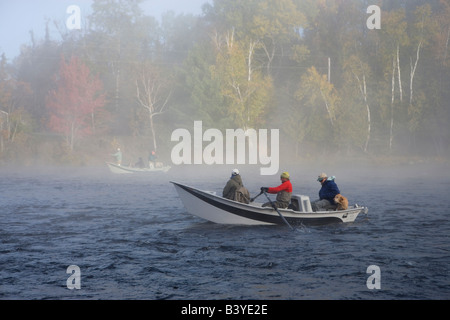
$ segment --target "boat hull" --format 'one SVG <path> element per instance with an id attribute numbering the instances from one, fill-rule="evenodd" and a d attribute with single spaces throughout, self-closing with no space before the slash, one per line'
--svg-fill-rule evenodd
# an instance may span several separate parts
<path id="1" fill-rule="evenodd" d="M 271 225 L 284 223 L 278 213 L 272 207 L 262 207 L 262 203 L 255 203 L 245 204 L 234 201 L 218 196 L 213 193 L 184 185 L 172 181 L 180 198 L 188 213 L 218 224 L 251 225 Z M 361 212 L 367 213 L 367 208 L 363 207 L 355 206 L 347 210 L 337 211 L 305 212 L 295 211 L 291 209 L 278 209 L 284 218 L 292 225 L 306 224 L 311 225 L 335 223 L 343 223 L 353 222 Z"/>
<path id="2" fill-rule="evenodd" d="M 119 165 L 108 162 L 107 163 L 108 167 L 112 173 L 122 174 L 139 173 L 161 172 L 167 172 L 170 168 L 170 166 L 161 167 L 149 168 L 137 168 Z"/>

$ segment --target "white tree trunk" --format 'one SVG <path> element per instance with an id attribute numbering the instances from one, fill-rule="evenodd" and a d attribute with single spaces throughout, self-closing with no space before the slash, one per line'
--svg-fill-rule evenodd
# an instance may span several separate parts
<path id="1" fill-rule="evenodd" d="M 413 67 L 412 58 L 410 60 L 410 65 L 411 69 L 410 74 L 410 97 L 409 101 L 410 105 L 412 105 L 413 97 L 413 81 L 415 73 L 419 59 L 420 54 L 420 50 L 422 43 L 422 41 L 420 41 L 417 48 L 416 56 L 416 60 Z"/>
<path id="2" fill-rule="evenodd" d="M 140 85 L 136 79 L 137 99 L 142 107 L 145 108 L 148 113 L 149 118 L 150 128 L 152 134 L 154 150 L 156 151 L 157 147 L 156 140 L 156 132 L 153 119 L 154 116 L 164 113 L 164 110 L 169 100 L 170 94 L 168 94 L 165 100 L 161 100 L 162 93 L 160 92 L 161 84 L 157 83 L 158 81 L 154 79 L 150 79 L 146 78 L 145 73 L 143 73 L 141 81 L 142 86 L 144 90 L 142 93 L 139 89 Z"/>
<path id="3" fill-rule="evenodd" d="M 369 104 L 368 105 L 367 92 L 365 74 L 363 74 L 362 80 L 362 84 L 360 78 L 355 74 L 354 74 L 358 82 L 360 91 L 366 106 L 367 116 L 367 121 L 368 125 L 367 130 L 367 134 L 366 141 L 364 147 L 364 152 L 367 152 L 371 134 L 371 114 Z"/>
<path id="4" fill-rule="evenodd" d="M 392 150 L 393 138 L 394 115 L 394 111 L 395 93 L 395 58 L 393 58 L 393 63 L 391 85 L 392 89 L 391 90 L 391 112 L 390 131 L 389 146 L 389 150 Z"/>
<path id="5" fill-rule="evenodd" d="M 402 84 L 401 77 L 400 63 L 399 54 L 399 44 L 397 44 L 397 54 L 396 52 L 397 57 L 397 61 L 398 77 L 398 81 L 400 97 L 400 102 L 404 101 L 403 100 L 402 98 L 403 98 Z"/>
<path id="6" fill-rule="evenodd" d="M 332 127 L 334 127 L 333 117 L 332 116 L 331 111 L 328 104 L 327 100 L 321 88 L 320 91 L 323 99 L 324 100 L 326 109 L 329 116 Z"/>

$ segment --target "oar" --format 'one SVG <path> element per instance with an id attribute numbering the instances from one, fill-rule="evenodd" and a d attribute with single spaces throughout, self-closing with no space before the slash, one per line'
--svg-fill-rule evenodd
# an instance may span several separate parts
<path id="1" fill-rule="evenodd" d="M 288 226 L 289 226 L 291 230 L 295 230 L 288 222 L 280 212 L 278 209 L 268 196 L 266 192 L 264 191 L 265 196 L 266 196 L 274 210 L 276 210 L 279 215 L 282 219 L 287 225 Z"/>
<path id="2" fill-rule="evenodd" d="M 250 203 L 251 202 L 255 201 L 256 198 L 260 196 L 263 192 L 262 190 L 259 194 L 254 197 L 250 199 Z"/>

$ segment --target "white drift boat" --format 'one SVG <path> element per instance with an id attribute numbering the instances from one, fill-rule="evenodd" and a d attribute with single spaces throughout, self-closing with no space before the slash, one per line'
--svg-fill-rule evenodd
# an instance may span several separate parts
<path id="1" fill-rule="evenodd" d="M 284 224 L 280 214 L 292 225 L 308 224 L 309 225 L 324 224 L 340 222 L 348 223 L 354 221 L 361 212 L 367 213 L 369 209 L 357 205 L 351 206 L 346 210 L 334 211 L 324 211 L 312 212 L 309 196 L 293 195 L 291 202 L 297 209 L 279 209 L 279 213 L 271 207 L 262 207 L 262 203 L 257 203 L 253 202 L 249 204 L 241 203 L 218 196 L 215 193 L 204 191 L 175 182 L 170 182 L 173 183 L 188 213 L 213 222 L 220 224 L 253 225 L 263 225 Z"/>
<path id="2" fill-rule="evenodd" d="M 120 174 L 123 173 L 139 173 L 160 172 L 166 172 L 171 168 L 170 166 L 166 166 L 147 168 L 142 168 L 134 167 L 119 165 L 113 163 L 107 162 L 107 164 L 111 172 Z"/>

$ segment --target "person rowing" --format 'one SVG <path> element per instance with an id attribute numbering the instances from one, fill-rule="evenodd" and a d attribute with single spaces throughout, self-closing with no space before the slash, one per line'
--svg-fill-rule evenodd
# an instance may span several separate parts
<path id="1" fill-rule="evenodd" d="M 275 187 L 261 187 L 261 191 L 262 193 L 266 192 L 272 194 L 277 194 L 276 201 L 271 202 L 267 202 L 262 205 L 264 207 L 268 207 L 274 205 L 278 208 L 282 209 L 288 207 L 291 199 L 293 189 L 292 184 L 290 180 L 290 176 L 288 172 L 283 172 L 280 177 L 281 182 L 282 182 L 279 186 Z"/>

